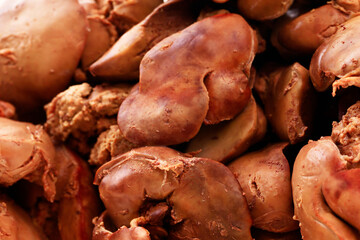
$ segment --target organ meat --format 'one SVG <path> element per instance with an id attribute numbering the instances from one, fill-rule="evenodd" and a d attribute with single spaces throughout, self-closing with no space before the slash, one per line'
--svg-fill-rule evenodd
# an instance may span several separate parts
<path id="1" fill-rule="evenodd" d="M 333 127 L 331 137 L 332 139 L 338 147 L 345 160 L 352 162 L 360 162 L 360 101 L 359 101 L 347 109 L 347 113 L 343 116 L 341 121 L 337 123 L 338 122 L 333 122 Z"/>

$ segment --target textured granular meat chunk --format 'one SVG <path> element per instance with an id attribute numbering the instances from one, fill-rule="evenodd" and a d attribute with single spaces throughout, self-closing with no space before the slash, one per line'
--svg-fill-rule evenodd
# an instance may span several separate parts
<path id="1" fill-rule="evenodd" d="M 65 91 L 57 95 L 50 103 L 45 106 L 47 118 L 45 125 L 46 129 L 53 138 L 57 141 L 69 143 L 71 147 L 77 149 L 80 153 L 85 154 L 90 153 L 91 139 L 89 138 L 95 137 L 107 129 L 112 125 L 116 124 L 116 116 L 120 105 L 127 95 L 131 87 L 130 85 L 116 85 L 112 86 L 106 85 L 99 85 L 93 88 L 88 83 L 72 86 Z"/>
<path id="2" fill-rule="evenodd" d="M 353 105 L 348 109 L 346 114 L 342 118 L 342 119 L 339 123 L 335 122 L 333 124 L 333 128 L 332 132 L 331 137 L 338 147 L 341 153 L 347 161 L 354 162 L 360 162 L 360 101 L 359 101 Z"/>
<path id="3" fill-rule="evenodd" d="M 118 125 L 113 125 L 107 130 L 101 133 L 98 138 L 96 143 L 92 149 L 90 155 L 89 163 L 96 166 L 100 166 L 106 162 L 110 161 L 112 157 L 122 154 L 138 146 L 134 144 L 125 139 L 120 131 Z"/>

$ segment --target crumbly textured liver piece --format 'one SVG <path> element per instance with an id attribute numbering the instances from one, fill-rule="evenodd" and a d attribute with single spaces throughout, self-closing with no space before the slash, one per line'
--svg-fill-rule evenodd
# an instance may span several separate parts
<path id="1" fill-rule="evenodd" d="M 90 155 L 89 161 L 90 165 L 100 166 L 105 163 L 111 160 L 111 158 L 117 155 L 122 154 L 138 146 L 132 143 L 125 139 L 119 129 L 118 125 L 113 125 L 107 130 L 101 133 L 98 138 L 96 143 L 92 149 Z"/>
<path id="2" fill-rule="evenodd" d="M 68 142 L 72 148 L 83 154 L 89 154 L 91 147 L 91 138 L 96 136 L 107 129 L 112 125 L 116 124 L 116 116 L 120 105 L 129 93 L 131 86 L 122 84 L 112 86 L 106 85 L 99 85 L 93 88 L 88 83 L 72 86 L 65 91 L 57 95 L 50 103 L 45 106 L 47 118 L 45 127 L 54 140 L 62 142 Z"/>
<path id="3" fill-rule="evenodd" d="M 338 123 L 333 121 L 333 128 L 331 136 L 332 139 L 338 147 L 345 160 L 352 162 L 360 162 L 360 101 L 358 101 L 348 109 L 346 114 L 342 118 L 342 120 Z"/>

